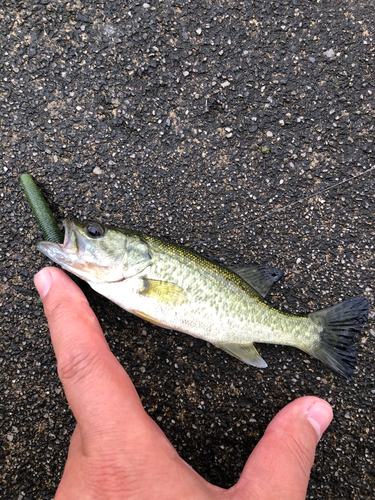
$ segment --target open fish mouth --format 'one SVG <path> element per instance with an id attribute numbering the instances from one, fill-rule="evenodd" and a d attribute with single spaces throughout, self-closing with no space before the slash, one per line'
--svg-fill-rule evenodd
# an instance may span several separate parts
<path id="1" fill-rule="evenodd" d="M 79 257 L 79 244 L 76 232 L 75 233 L 74 222 L 67 220 L 63 220 L 64 232 L 64 240 L 62 244 L 47 241 L 37 242 L 36 248 L 53 261 L 65 268 L 70 267 Z"/>
<path id="2" fill-rule="evenodd" d="M 68 253 L 77 254 L 79 253 L 79 246 L 78 242 L 77 233 L 75 232 L 74 223 L 66 219 L 63 221 L 64 231 L 64 240 L 61 246 L 62 249 Z"/>

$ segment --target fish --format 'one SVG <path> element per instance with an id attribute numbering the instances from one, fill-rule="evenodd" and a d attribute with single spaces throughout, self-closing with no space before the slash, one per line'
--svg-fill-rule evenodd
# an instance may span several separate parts
<path id="1" fill-rule="evenodd" d="M 188 248 L 142 232 L 106 225 L 93 221 L 64 221 L 64 240 L 62 244 L 46 241 L 37 243 L 37 249 L 66 270 L 84 280 L 96 291 L 127 311 L 157 326 L 185 333 L 208 342 L 247 364 L 264 369 L 267 365 L 253 343 L 266 343 L 293 346 L 316 358 L 347 379 L 352 380 L 356 363 L 356 352 L 355 339 L 367 318 L 369 310 L 369 300 L 365 297 L 354 297 L 317 311 L 300 315 L 283 312 L 268 305 L 264 300 L 272 285 L 282 276 L 282 272 L 271 267 L 254 265 L 238 268 L 225 267 Z"/>

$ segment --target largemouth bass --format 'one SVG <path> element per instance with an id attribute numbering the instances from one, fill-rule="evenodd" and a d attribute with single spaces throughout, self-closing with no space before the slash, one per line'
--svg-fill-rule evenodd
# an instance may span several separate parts
<path id="1" fill-rule="evenodd" d="M 268 366 L 255 348 L 254 343 L 269 343 L 293 346 L 315 357 L 346 378 L 351 379 L 356 363 L 356 351 L 354 340 L 368 315 L 369 303 L 365 297 L 356 297 L 322 310 L 299 316 L 281 312 L 264 303 L 264 298 L 269 289 L 282 273 L 266 266 L 229 269 L 209 260 L 189 249 L 140 232 L 108 226 L 95 222 L 64 221 L 65 234 L 63 243 L 39 242 L 36 247 L 52 260 L 68 271 L 88 282 L 93 289 L 126 310 L 158 326 L 179 331 L 207 341 L 248 364 L 263 368 Z"/>

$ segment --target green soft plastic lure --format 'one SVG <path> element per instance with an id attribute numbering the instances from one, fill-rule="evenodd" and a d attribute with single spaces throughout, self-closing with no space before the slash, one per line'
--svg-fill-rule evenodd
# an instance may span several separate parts
<path id="1" fill-rule="evenodd" d="M 63 233 L 59 228 L 57 223 L 50 209 L 41 192 L 29 174 L 22 174 L 20 178 L 22 186 L 29 204 L 41 230 L 45 240 L 56 243 L 62 243 L 64 239 Z"/>
<path id="2" fill-rule="evenodd" d="M 57 223 L 48 205 L 41 192 L 30 175 L 25 173 L 20 176 L 20 181 L 28 202 L 46 241 L 57 243 L 62 243 L 64 239 L 63 233 L 59 228 Z M 38 307 L 43 307 L 41 300 L 39 296 L 37 303 Z"/>

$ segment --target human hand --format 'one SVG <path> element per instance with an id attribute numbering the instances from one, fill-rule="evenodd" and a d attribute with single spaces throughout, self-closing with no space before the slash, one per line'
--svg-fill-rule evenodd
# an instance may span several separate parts
<path id="1" fill-rule="evenodd" d="M 46 267 L 35 276 L 35 284 L 43 301 L 58 365 L 58 372 L 77 423 L 71 442 L 64 473 L 54 500 L 98 499 L 157 500 L 277 500 L 301 500 L 305 498 L 310 471 L 314 458 L 316 444 L 332 418 L 332 410 L 329 404 L 315 397 L 304 397 L 291 402 L 275 416 L 248 460 L 237 484 L 228 490 L 209 484 L 181 459 L 162 431 L 146 413 L 129 377 L 109 349 L 97 319 L 80 289 L 62 270 Z"/>

